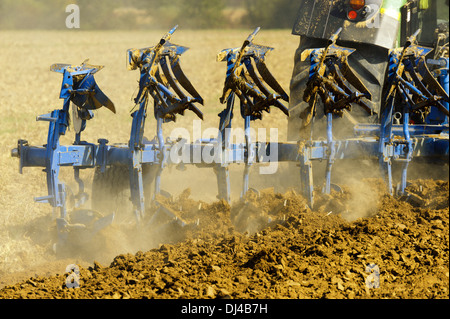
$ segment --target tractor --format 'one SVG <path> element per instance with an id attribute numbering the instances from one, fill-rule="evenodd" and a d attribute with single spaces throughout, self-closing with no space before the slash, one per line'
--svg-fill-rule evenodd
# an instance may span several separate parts
<path id="1" fill-rule="evenodd" d="M 218 101 L 225 106 L 219 114 L 218 137 L 189 143 L 182 139 L 172 140 L 163 137 L 162 126 L 189 111 L 202 120 L 204 115 L 197 105 L 204 105 L 203 99 L 181 68 L 181 56 L 189 48 L 169 42 L 178 26 L 171 29 L 155 45 L 126 51 L 128 70 L 139 70 L 139 85 L 131 114 L 132 122 L 130 137 L 126 143 L 110 145 L 108 139 L 100 139 L 95 143 L 83 141 L 81 135 L 96 109 L 103 108 L 115 112 L 116 107 L 100 89 L 93 76 L 103 67 L 84 62 L 79 65 L 53 64 L 49 70 L 63 74 L 60 96 L 63 101 L 62 108 L 37 117 L 37 120 L 49 122 L 47 144 L 33 147 L 21 138 L 11 156 L 19 157 L 20 173 L 24 167 L 45 167 L 48 194 L 35 200 L 52 205 L 57 217 L 57 250 L 78 236 L 84 244 L 115 220 L 139 225 L 139 229 L 163 227 L 169 223 L 182 227 L 196 227 L 200 221 L 186 221 L 174 210 L 163 203 L 170 195 L 161 188 L 162 171 L 169 165 L 192 164 L 216 172 L 218 199 L 231 203 L 229 166 L 236 163 L 245 164 L 241 200 L 245 201 L 247 192 L 259 192 L 250 187 L 249 174 L 252 165 L 260 163 L 291 162 L 292 176 L 299 176 L 296 186 L 312 208 L 318 190 L 327 194 L 341 190 L 336 181 L 345 181 L 353 172 L 332 173 L 342 163 L 370 162 L 366 174 L 381 173 L 386 182 L 386 190 L 392 195 L 407 195 L 408 175 L 413 164 L 422 163 L 448 169 L 449 140 L 448 53 L 448 0 L 383 1 L 379 0 L 338 0 L 334 1 L 302 0 L 292 33 L 301 36 L 288 95 L 265 65 L 266 56 L 274 48 L 254 43 L 259 27 L 255 28 L 239 47 L 225 49 L 218 53 L 217 60 L 226 64 L 223 94 Z M 288 142 L 252 141 L 250 131 L 252 121 L 261 120 L 274 107 L 288 117 Z M 235 112 L 244 120 L 245 143 L 231 143 L 230 134 Z M 60 167 L 72 167 L 79 191 L 70 191 L 59 177 Z M 80 176 L 81 169 L 95 169 L 92 194 L 87 194 Z M 59 140 L 72 121 L 76 137 L 72 145 L 61 145 Z M 156 135 L 151 141 L 145 137 L 144 126 L 153 116 Z M 325 174 L 319 174 L 320 186 L 314 180 L 319 166 L 325 166 Z M 84 208 L 89 197 L 92 203 L 91 208 Z M 68 209 L 68 201 L 74 203 L 74 209 Z"/>

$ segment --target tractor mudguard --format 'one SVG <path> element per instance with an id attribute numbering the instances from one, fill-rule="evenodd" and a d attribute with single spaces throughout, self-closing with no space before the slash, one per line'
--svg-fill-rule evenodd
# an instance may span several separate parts
<path id="1" fill-rule="evenodd" d="M 365 7 L 357 11 L 357 16 L 354 20 L 349 20 L 349 13 L 352 9 L 348 0 L 325 1 L 309 0 L 302 0 L 299 10 L 298 18 L 294 25 L 292 33 L 300 36 L 300 43 L 294 57 L 295 63 L 290 85 L 290 102 L 289 107 L 290 117 L 288 121 L 288 140 L 308 139 L 311 133 L 307 124 L 298 116 L 308 108 L 308 104 L 302 100 L 310 69 L 310 60 L 301 61 L 302 53 L 306 50 L 324 47 L 329 43 L 329 39 L 338 29 L 342 28 L 337 41 L 338 45 L 357 50 L 348 57 L 348 65 L 359 78 L 371 94 L 371 99 L 366 104 L 376 112 L 372 116 L 359 108 L 354 108 L 351 113 L 347 112 L 342 120 L 334 123 L 336 137 L 344 137 L 352 134 L 352 128 L 354 124 L 363 122 L 374 123 L 378 121 L 380 110 L 380 104 L 388 60 L 389 50 L 395 48 L 400 22 L 390 9 L 384 14 L 380 8 L 384 4 L 382 0 L 364 0 Z M 316 122 L 313 135 L 317 138 L 323 137 L 326 131 L 323 113 L 320 108 L 316 114 Z"/>
<path id="2" fill-rule="evenodd" d="M 313 38 L 324 39 L 329 39 L 332 34 L 342 26 L 342 31 L 339 37 L 340 41 L 350 41 L 358 43 L 370 44 L 388 49 L 394 48 L 398 33 L 399 23 L 398 18 L 382 12 L 382 0 L 365 0 L 365 7 L 357 11 L 356 19 L 349 20 L 348 14 L 351 9 L 348 0 L 337 0 L 333 1 L 319 0 L 302 0 L 298 13 L 297 18 L 292 30 L 292 34 Z"/>
<path id="3" fill-rule="evenodd" d="M 373 115 L 368 115 L 367 112 L 357 107 L 353 108 L 351 112 L 347 112 L 343 118 L 334 122 L 333 127 L 337 127 L 334 132 L 337 138 L 341 137 L 352 136 L 354 124 L 363 122 L 368 123 L 376 123 L 379 118 L 383 84 L 385 79 L 385 74 L 388 63 L 388 58 L 389 50 L 385 48 L 346 41 L 343 42 L 338 40 L 339 45 L 357 50 L 348 57 L 348 64 L 365 86 L 371 94 L 371 100 L 366 103 L 377 113 Z M 313 48 L 319 48 L 327 46 L 328 40 L 301 36 L 299 45 L 294 57 L 295 62 L 290 84 L 289 110 L 290 114 L 288 121 L 288 140 L 308 139 L 310 137 L 309 126 L 306 127 L 299 115 L 310 105 L 303 100 L 304 91 L 309 78 L 310 66 L 310 60 L 301 61 L 301 56 L 304 51 Z M 317 111 L 314 132 L 315 137 L 324 137 L 326 131 L 323 111 L 321 106 Z"/>

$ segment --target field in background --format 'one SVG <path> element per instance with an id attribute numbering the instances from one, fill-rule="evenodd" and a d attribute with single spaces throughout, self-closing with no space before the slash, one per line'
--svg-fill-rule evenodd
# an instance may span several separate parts
<path id="1" fill-rule="evenodd" d="M 36 116 L 62 106 L 59 94 L 62 75 L 48 71 L 52 63 L 66 63 L 79 64 L 89 57 L 90 63 L 106 66 L 96 76 L 97 83 L 115 104 L 117 111 L 115 115 L 104 108 L 95 112 L 95 118 L 89 122 L 81 139 L 95 143 L 98 138 L 106 138 L 112 143 L 127 142 L 131 125 L 130 111 L 133 106 L 132 99 L 137 89 L 138 71 L 127 71 L 125 51 L 130 48 L 139 48 L 154 45 L 167 30 L 156 31 L 122 32 L 104 31 L 100 32 L 68 31 L 0 31 L 0 108 L 2 115 L 0 121 L 0 284 L 2 287 L 2 274 L 34 267 L 51 259 L 51 247 L 45 246 L 49 235 L 45 230 L 51 226 L 52 211 L 50 205 L 34 203 L 33 197 L 47 195 L 44 173 L 38 168 L 25 168 L 23 176 L 18 173 L 18 159 L 10 156 L 11 149 L 15 147 L 18 139 L 27 139 L 31 145 L 41 145 L 46 143 L 48 123 L 35 121 Z M 205 100 L 203 128 L 218 126 L 218 113 L 224 108 L 219 103 L 226 69 L 225 64 L 216 62 L 216 54 L 224 48 L 238 47 L 252 30 L 195 31 L 185 30 L 180 27 L 170 41 L 190 48 L 182 57 L 181 64 L 187 76 Z M 262 29 L 254 42 L 276 48 L 268 56 L 267 65 L 284 89 L 288 91 L 295 50 L 299 40 L 287 30 L 270 31 Z M 265 115 L 265 122 L 257 121 L 253 127 L 278 127 L 280 142 L 286 139 L 287 120 L 281 112 L 275 109 L 270 115 Z M 185 117 L 180 117 L 177 122 L 164 125 L 166 135 L 177 126 L 191 129 L 195 115 L 187 112 Z M 215 193 L 215 178 L 212 174 L 200 177 L 212 181 L 203 187 Z M 147 137 L 152 138 L 154 134 L 154 119 L 150 116 L 146 127 Z M 60 141 L 65 144 L 73 143 L 73 131 L 69 131 Z M 242 127 L 239 112 L 235 112 L 235 127 Z M 177 186 L 176 192 L 190 186 L 188 181 Z M 73 184 L 70 174 L 65 174 L 69 186 Z M 81 173 L 88 179 L 94 170 Z M 63 273 L 66 264 L 55 270 Z M 202 196 L 193 189 L 193 195 Z"/>

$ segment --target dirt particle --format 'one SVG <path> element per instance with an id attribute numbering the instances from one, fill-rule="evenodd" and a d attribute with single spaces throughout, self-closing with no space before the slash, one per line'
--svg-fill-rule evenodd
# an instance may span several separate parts
<path id="1" fill-rule="evenodd" d="M 208 286 L 205 290 L 205 297 L 210 298 L 215 298 L 216 294 L 216 293 L 215 289 L 211 286 Z"/>
<path id="2" fill-rule="evenodd" d="M 235 278 L 235 282 L 237 282 L 241 284 L 247 285 L 249 282 L 248 278 L 245 276 L 239 275 L 241 276 L 236 276 Z"/>

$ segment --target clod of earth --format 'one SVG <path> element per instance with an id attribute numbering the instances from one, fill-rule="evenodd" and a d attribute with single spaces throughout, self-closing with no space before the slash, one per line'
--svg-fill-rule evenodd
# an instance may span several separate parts
<path id="1" fill-rule="evenodd" d="M 397 199 L 377 190 L 380 199 L 373 215 L 351 221 L 346 220 L 346 203 L 353 195 L 346 193 L 323 197 L 318 193 L 318 201 L 324 211 L 312 211 L 307 208 L 305 200 L 294 192 L 279 194 L 270 190 L 262 191 L 259 198 L 246 198 L 247 204 L 241 202 L 231 206 L 222 201 L 209 204 L 196 202 L 187 196 L 180 196 L 178 200 L 167 204 L 183 208 L 183 216 L 186 220 L 201 219 L 199 227 L 183 231 L 177 238 L 149 251 L 117 255 L 109 266 L 96 263 L 91 267 L 80 267 L 80 288 L 67 288 L 65 283 L 67 275 L 34 278 L 0 289 L 0 298 L 253 298 L 449 298 L 449 292 L 449 182 L 417 179 L 406 189 L 411 196 Z M 379 288 L 370 287 L 372 273 L 366 269 L 368 265 L 378 265 Z M 240 224 L 233 224 L 232 220 L 242 209 L 244 204 L 248 207 L 246 218 L 240 218 Z M 330 214 L 325 204 L 339 201 L 340 211 Z"/>

